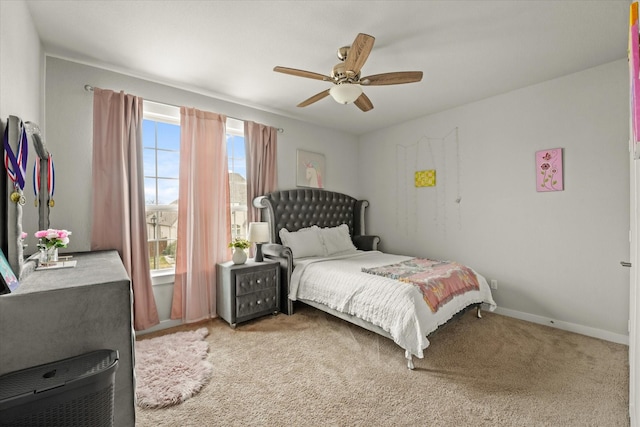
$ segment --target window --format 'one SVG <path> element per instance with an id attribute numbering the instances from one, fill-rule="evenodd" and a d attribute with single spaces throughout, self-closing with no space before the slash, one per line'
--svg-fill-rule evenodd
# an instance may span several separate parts
<path id="1" fill-rule="evenodd" d="M 229 177 L 231 222 L 231 238 L 246 238 L 246 234 L 248 225 L 247 220 L 247 194 L 246 171 L 246 161 L 244 137 L 244 123 L 239 120 L 228 118 L 226 123 L 227 135 L 226 133 Z"/>
<path id="2" fill-rule="evenodd" d="M 151 270 L 173 269 L 175 265 L 175 256 L 177 236 L 178 201 L 179 181 L 180 117 L 179 108 L 151 102 L 144 101 L 143 127 L 142 131 L 143 139 L 144 183 L 145 190 L 146 222 Z"/>
<path id="3" fill-rule="evenodd" d="M 180 138 L 180 108 L 148 101 L 144 101 L 143 127 L 142 132 L 147 236 L 151 270 L 173 270 L 175 266 L 175 257 L 177 238 L 178 216 Z M 246 161 L 244 141 L 244 126 L 243 121 L 227 118 L 226 132 L 229 178 L 231 221 L 231 238 L 246 238 L 247 225 L 247 204 Z"/>

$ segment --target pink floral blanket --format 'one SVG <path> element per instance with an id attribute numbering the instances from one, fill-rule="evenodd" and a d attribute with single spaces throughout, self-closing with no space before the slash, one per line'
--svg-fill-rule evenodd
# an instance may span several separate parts
<path id="1" fill-rule="evenodd" d="M 390 278 L 415 285 L 419 288 L 425 301 L 432 311 L 436 312 L 440 307 L 456 296 L 471 290 L 479 290 L 479 285 L 476 275 L 470 268 L 455 262 L 439 261 L 420 258 L 414 258 L 403 262 L 374 268 L 362 268 L 363 272 Z"/>

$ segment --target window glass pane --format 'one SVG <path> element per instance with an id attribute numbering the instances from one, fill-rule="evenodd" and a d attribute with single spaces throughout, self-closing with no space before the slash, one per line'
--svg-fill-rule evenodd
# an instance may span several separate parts
<path id="1" fill-rule="evenodd" d="M 176 209 L 169 210 L 158 208 L 152 208 L 148 206 L 146 214 L 147 233 L 150 259 L 151 269 L 173 268 L 175 261 L 175 252 L 177 233 L 177 222 L 178 214 Z"/>
<path id="2" fill-rule="evenodd" d="M 177 204 L 179 189 L 179 181 L 176 179 L 168 179 L 158 178 L 157 182 L 158 184 L 157 204 L 162 205 Z"/>
<path id="3" fill-rule="evenodd" d="M 143 120 L 142 133 L 143 147 L 148 147 L 155 148 L 155 122 L 148 120 Z"/>
<path id="4" fill-rule="evenodd" d="M 174 268 L 178 213 L 177 209 L 179 166 L 179 139 L 180 135 L 179 116 L 179 109 L 167 109 L 165 105 L 145 103 L 145 118 L 143 122 L 143 160 L 146 214 L 146 221 L 150 266 L 152 270 Z M 155 111 L 162 106 L 162 111 Z"/>
<path id="5" fill-rule="evenodd" d="M 158 137 L 157 141 L 159 149 L 165 149 L 179 151 L 180 135 L 180 126 L 172 124 L 167 123 L 157 122 L 158 132 Z"/>
<path id="6" fill-rule="evenodd" d="M 157 173 L 158 177 L 169 178 L 173 178 L 177 179 L 179 176 L 179 152 L 175 151 L 169 151 L 157 150 L 157 165 L 158 169 Z"/>
<path id="7" fill-rule="evenodd" d="M 231 134 L 227 134 L 227 148 L 229 175 L 230 203 L 231 215 L 231 232 L 232 238 L 246 238 L 247 225 L 247 194 L 246 171 L 246 161 L 244 139 L 243 135 Z"/>
<path id="8" fill-rule="evenodd" d="M 156 180 L 153 178 L 144 178 L 145 204 L 148 205 L 152 205 L 157 204 L 156 195 Z"/>
<path id="9" fill-rule="evenodd" d="M 228 135 L 227 144 L 229 166 L 229 170 L 242 176 L 242 177 L 246 178 L 246 164 L 244 140 L 244 136 L 232 135 Z"/>
<path id="10" fill-rule="evenodd" d="M 148 247 L 150 266 L 150 270 L 154 270 L 159 268 L 159 264 L 157 254 L 158 252 L 156 248 L 157 246 L 155 241 L 149 241 L 148 243 Z"/>
<path id="11" fill-rule="evenodd" d="M 144 148 L 143 153 L 143 158 L 144 176 L 146 177 L 151 176 L 155 176 L 156 174 L 155 156 L 156 150 L 149 148 Z"/>

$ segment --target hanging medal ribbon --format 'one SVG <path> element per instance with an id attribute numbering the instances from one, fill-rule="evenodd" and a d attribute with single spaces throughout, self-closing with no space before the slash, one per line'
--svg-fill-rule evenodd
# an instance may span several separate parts
<path id="1" fill-rule="evenodd" d="M 5 152 L 5 166 L 9 178 L 14 184 L 15 191 L 10 195 L 12 202 L 17 203 L 24 204 L 25 200 L 22 191 L 24 189 L 26 173 L 26 167 L 28 155 L 28 140 L 26 131 L 22 121 L 20 119 L 18 129 L 18 136 L 17 153 L 14 153 L 9 142 L 9 128 L 11 125 L 11 120 L 6 127 L 3 140 Z"/>
<path id="2" fill-rule="evenodd" d="M 47 173 L 47 185 L 49 200 L 49 206 L 54 208 L 55 203 L 53 197 L 55 189 L 55 172 L 53 160 L 51 153 L 49 155 L 47 163 L 48 168 Z"/>
<path id="3" fill-rule="evenodd" d="M 50 207 L 54 207 L 55 203 L 53 197 L 55 190 L 55 170 L 53 160 L 50 153 L 47 162 L 47 181 L 48 203 Z M 38 206 L 40 187 L 41 189 L 40 168 L 40 158 L 36 157 L 34 164 L 33 179 L 34 184 L 33 184 L 35 199 L 35 206 Z"/>
<path id="4" fill-rule="evenodd" d="M 38 207 L 39 198 L 40 180 L 40 160 L 39 156 L 36 156 L 34 163 L 33 176 L 33 189 L 35 197 L 35 207 Z"/>

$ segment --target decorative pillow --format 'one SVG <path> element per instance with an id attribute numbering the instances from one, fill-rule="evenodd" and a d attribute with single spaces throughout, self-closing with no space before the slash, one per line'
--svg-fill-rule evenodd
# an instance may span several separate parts
<path id="1" fill-rule="evenodd" d="M 336 227 L 319 229 L 319 233 L 323 241 L 327 256 L 339 253 L 354 252 L 357 250 L 352 241 L 349 232 L 349 228 L 347 224 L 343 224 Z"/>
<path id="2" fill-rule="evenodd" d="M 325 256 L 325 249 L 319 234 L 319 228 L 315 226 L 301 229 L 295 232 L 291 232 L 283 228 L 279 231 L 280 240 L 281 239 L 284 246 L 288 246 L 292 251 L 294 258 L 300 258 L 314 256 Z"/>

